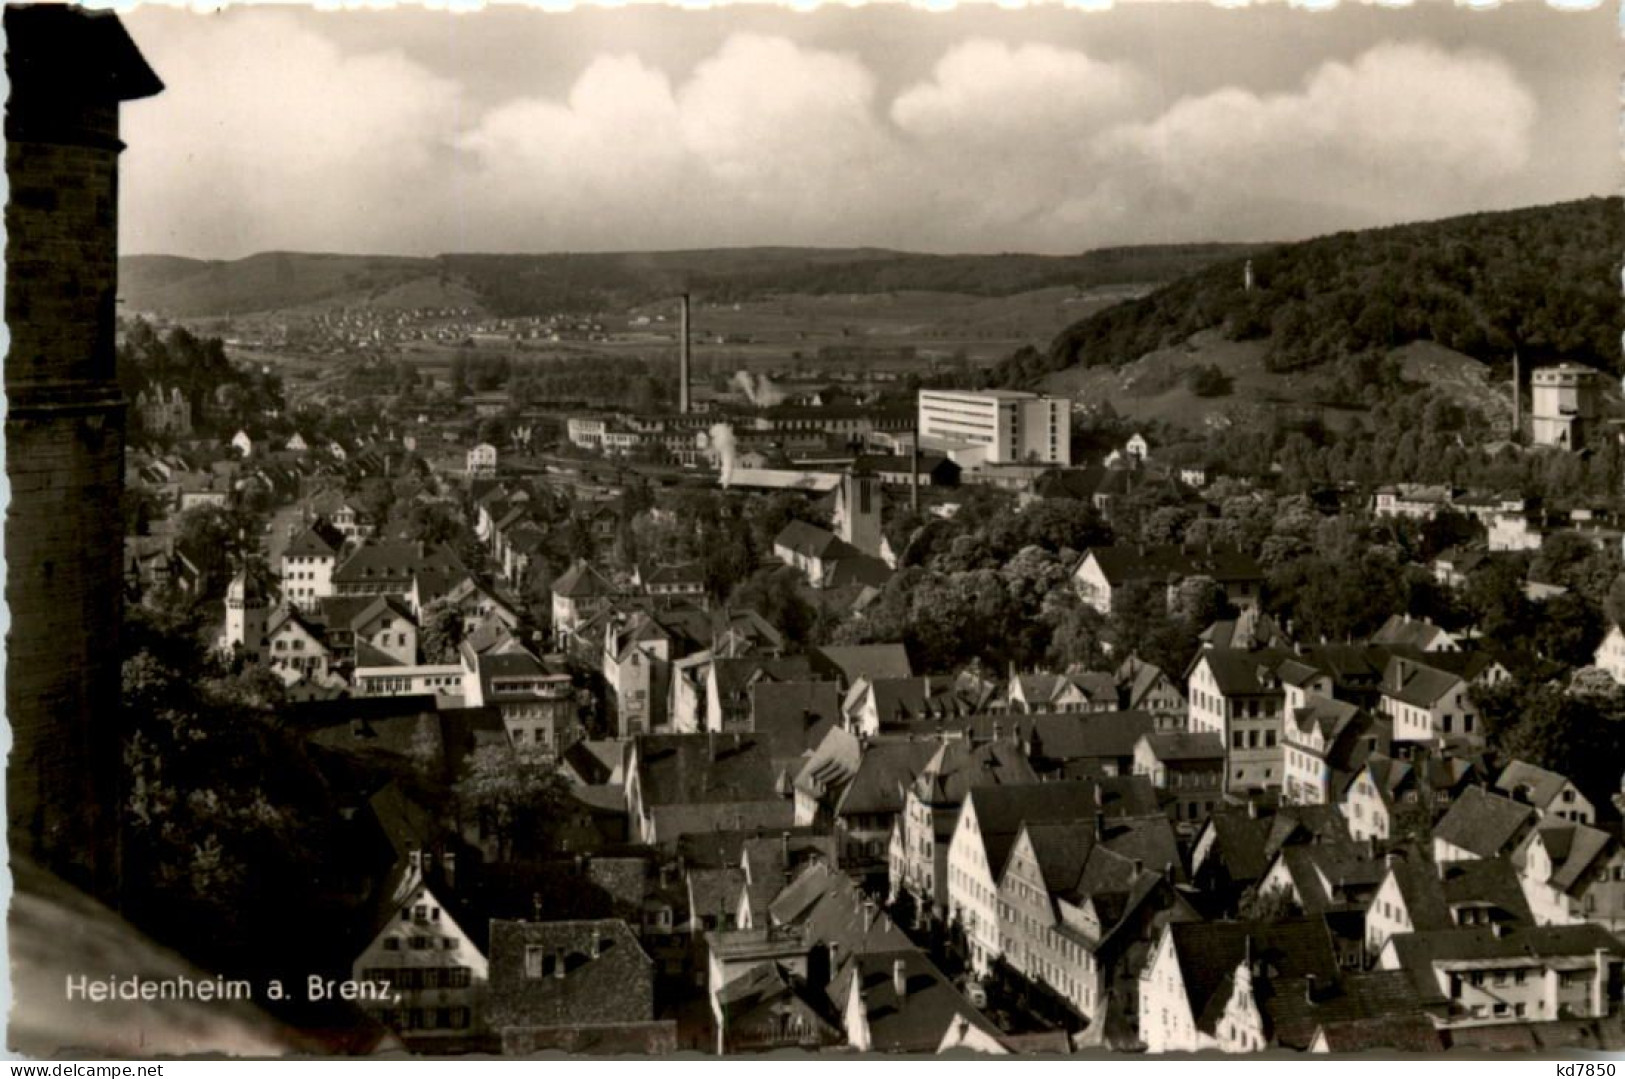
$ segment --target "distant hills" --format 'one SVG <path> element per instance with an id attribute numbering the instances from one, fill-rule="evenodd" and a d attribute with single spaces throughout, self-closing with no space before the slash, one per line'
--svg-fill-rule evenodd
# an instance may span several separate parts
<path id="1" fill-rule="evenodd" d="M 159 255 L 128 256 L 120 259 L 120 297 L 129 309 L 186 317 L 236 315 L 313 306 L 471 306 L 501 316 L 543 315 L 558 312 L 621 310 L 689 291 L 709 302 L 740 302 L 777 294 L 875 293 L 921 291 L 1001 297 L 1056 286 L 1087 288 L 1127 284 L 1152 285 L 1177 280 L 1211 265 L 1265 249 L 1261 245 L 1201 244 L 1110 248 L 1073 256 L 999 255 L 924 255 L 869 248 L 833 249 L 775 247 L 636 253 L 520 255 L 452 255 L 424 258 L 273 252 L 230 261 L 206 261 Z"/>
<path id="2" fill-rule="evenodd" d="M 1621 371 L 1621 256 L 1625 249 L 1625 205 L 1617 196 L 1325 236 L 1212 263 L 1162 287 L 1084 318 L 1060 332 L 1047 351 L 1025 350 L 1004 361 L 992 374 L 993 384 L 1008 386 L 1058 385 L 1059 372 L 1100 367 L 1121 368 L 1159 350 L 1184 347 L 1194 336 L 1256 345 L 1266 371 L 1278 374 L 1340 367 L 1355 382 L 1373 363 L 1414 342 L 1428 342 L 1489 364 L 1506 364 L 1514 348 L 1530 363 L 1570 360 L 1614 372 Z M 1252 288 L 1243 269 L 1252 259 Z"/>

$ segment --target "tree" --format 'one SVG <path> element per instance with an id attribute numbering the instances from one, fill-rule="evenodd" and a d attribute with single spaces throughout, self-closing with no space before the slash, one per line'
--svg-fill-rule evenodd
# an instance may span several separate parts
<path id="1" fill-rule="evenodd" d="M 1193 366 L 1186 373 L 1185 380 L 1192 392 L 1199 397 L 1209 398 L 1227 396 L 1232 392 L 1232 380 L 1221 368 L 1214 364 Z"/>
<path id="2" fill-rule="evenodd" d="M 464 634 L 465 624 L 461 612 L 445 600 L 437 600 L 429 605 L 423 612 L 419 644 L 425 662 L 433 664 L 455 662 Z"/>
<path id="3" fill-rule="evenodd" d="M 472 754 L 453 791 L 459 808 L 470 822 L 478 822 L 481 833 L 495 841 L 501 861 L 545 852 L 551 823 L 565 806 L 569 797 L 569 783 L 558 774 L 549 755 L 534 747 L 520 748 L 499 744 L 479 746 Z"/>
<path id="4" fill-rule="evenodd" d="M 1610 624 L 1616 626 L 1625 626 L 1625 573 L 1621 573 L 1615 577 L 1609 588 L 1604 601 L 1604 612 Z"/>
<path id="5" fill-rule="evenodd" d="M 177 541 L 197 565 L 202 582 L 201 590 L 204 595 L 215 595 L 222 591 L 244 556 L 256 539 L 256 524 L 250 516 L 240 511 L 217 505 L 202 505 L 184 511 L 177 520 Z"/>
<path id="6" fill-rule="evenodd" d="M 760 568 L 738 584 L 728 598 L 728 606 L 755 611 L 783 634 L 788 644 L 801 645 L 809 643 L 819 618 L 818 609 L 802 595 L 800 574 L 790 566 Z"/>

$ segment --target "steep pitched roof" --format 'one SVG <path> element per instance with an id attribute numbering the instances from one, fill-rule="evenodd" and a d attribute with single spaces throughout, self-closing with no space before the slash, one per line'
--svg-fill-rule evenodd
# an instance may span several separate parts
<path id="1" fill-rule="evenodd" d="M 1233 649 L 1209 648 L 1199 653 L 1192 662 L 1193 669 L 1205 663 L 1212 674 L 1220 693 L 1226 696 L 1266 694 L 1280 691 L 1280 682 L 1276 671 L 1281 662 L 1292 658 L 1292 653 L 1271 649 L 1250 651 Z"/>
<path id="2" fill-rule="evenodd" d="M 924 768 L 915 785 L 916 795 L 927 804 L 936 807 L 959 806 L 972 788 L 1001 784 L 1033 784 L 1039 780 L 1021 749 L 1011 743 L 998 741 L 975 744 L 963 739 L 942 742 Z"/>
<path id="3" fill-rule="evenodd" d="M 1505 795 L 1530 804 L 1538 809 L 1545 809 L 1558 798 L 1561 791 L 1569 782 L 1564 776 L 1522 760 L 1513 760 L 1502 772 L 1494 784 L 1496 790 Z M 1518 797 L 1521 790 L 1523 797 Z"/>
<path id="4" fill-rule="evenodd" d="M 1148 778 L 1130 776 L 1086 780 L 975 787 L 967 794 L 967 801 L 975 807 L 977 828 L 990 869 L 1001 874 L 1023 825 L 1057 822 L 1093 829 L 1097 812 L 1109 819 L 1149 816 L 1160 813 Z"/>
<path id="5" fill-rule="evenodd" d="M 1479 857 L 1492 857 L 1509 849 L 1533 821 L 1534 811 L 1531 807 L 1488 792 L 1480 787 L 1468 787 L 1453 803 L 1434 829 L 1433 836 Z"/>
<path id="6" fill-rule="evenodd" d="M 932 743 L 908 742 L 879 742 L 869 745 L 864 751 L 849 784 L 835 806 L 836 817 L 897 813 L 903 808 L 907 790 L 935 754 L 936 747 Z"/>
<path id="7" fill-rule="evenodd" d="M 861 993 L 872 1051 L 879 1053 L 934 1053 L 957 1023 L 968 1023 L 993 1041 L 1002 1043 L 1001 1032 L 956 989 L 951 981 L 922 952 L 911 947 L 890 952 L 866 953 L 849 957 L 831 979 L 827 994 L 833 1007 L 843 1009 L 851 992 Z M 899 995 L 894 984 L 898 962 L 902 965 L 904 992 Z"/>
<path id="8" fill-rule="evenodd" d="M 1375 1040 L 1367 1043 L 1368 1048 L 1390 1047 L 1395 1040 L 1407 1044 L 1426 1044 L 1433 1025 L 1421 1012 L 1421 1001 L 1410 978 L 1403 971 L 1379 971 L 1344 973 L 1329 984 L 1300 976 L 1269 979 L 1257 997 L 1276 1042 L 1287 1048 L 1307 1051 L 1319 1031 L 1355 1023 Z"/>
<path id="9" fill-rule="evenodd" d="M 720 803 L 777 802 L 784 800 L 774 787 L 776 777 L 766 742 L 752 735 L 732 734 L 679 734 L 671 735 L 641 735 L 636 741 L 637 762 L 644 806 L 703 805 Z"/>
<path id="10" fill-rule="evenodd" d="M 1154 731 L 1142 736 L 1141 741 L 1145 742 L 1156 759 L 1165 762 L 1223 759 L 1226 754 L 1223 736 L 1215 732 Z"/>
<path id="11" fill-rule="evenodd" d="M 879 643 L 866 645 L 816 647 L 809 652 L 809 660 L 821 675 L 839 678 L 850 684 L 861 678 L 873 680 L 913 677 L 913 671 L 905 646 L 900 643 Z"/>
<path id="12" fill-rule="evenodd" d="M 346 538 L 324 518 L 319 517 L 290 539 L 283 552 L 284 557 L 334 557 L 342 548 Z"/>
<path id="13" fill-rule="evenodd" d="M 1150 713 L 1140 710 L 1073 714 L 1041 714 L 1030 716 L 1034 757 L 1057 762 L 1076 762 L 1131 757 L 1140 738 L 1154 732 L 1156 722 Z"/>
<path id="14" fill-rule="evenodd" d="M 1520 864 L 1526 864 L 1528 852 L 1537 837 L 1546 850 L 1551 861 L 1551 875 L 1547 883 L 1564 892 L 1571 892 L 1583 882 L 1588 872 L 1617 842 L 1616 837 L 1608 832 L 1591 826 L 1565 821 L 1556 821 L 1551 823 L 1540 823 L 1520 845 L 1516 857 Z"/>
<path id="15" fill-rule="evenodd" d="M 801 520 L 792 520 L 778 533 L 773 542 L 774 547 L 783 547 L 798 555 L 821 560 L 859 555 L 860 551 L 843 541 L 832 532 Z"/>
<path id="16" fill-rule="evenodd" d="M 1249 957 L 1263 977 L 1270 979 L 1302 978 L 1313 974 L 1320 984 L 1332 984 L 1340 970 L 1327 926 L 1321 919 L 1296 919 L 1272 922 L 1172 922 L 1166 930 L 1172 937 L 1189 1009 L 1203 1030 L 1212 1033 L 1228 998 L 1233 972 Z"/>
<path id="17" fill-rule="evenodd" d="M 1625 956 L 1625 946 L 1599 925 L 1572 925 L 1522 926 L 1481 926 L 1399 934 L 1390 939 L 1388 946 L 1394 949 L 1399 968 L 1409 974 L 1424 1004 L 1447 1004 L 1449 999 L 1439 985 L 1433 966 L 1437 963 L 1501 959 L 1532 963 L 1543 960 L 1590 959 L 1598 949 L 1616 957 Z"/>

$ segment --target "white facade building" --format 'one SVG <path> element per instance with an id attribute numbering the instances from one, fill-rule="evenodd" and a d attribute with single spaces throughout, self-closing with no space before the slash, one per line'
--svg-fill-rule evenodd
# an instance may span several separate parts
<path id="1" fill-rule="evenodd" d="M 1035 463 L 1071 465 L 1071 403 L 1065 399 L 1009 390 L 968 391 L 921 390 L 918 399 L 918 428 L 921 448 L 945 452 L 962 466 L 1002 463 Z"/>

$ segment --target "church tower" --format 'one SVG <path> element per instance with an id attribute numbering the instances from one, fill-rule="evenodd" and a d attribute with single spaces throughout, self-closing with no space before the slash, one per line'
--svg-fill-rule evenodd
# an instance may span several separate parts
<path id="1" fill-rule="evenodd" d="M 228 586 L 225 598 L 225 626 L 221 642 L 223 648 L 229 650 L 241 647 L 249 662 L 261 662 L 265 657 L 263 652 L 270 611 L 270 595 L 263 576 L 252 567 L 241 567 Z"/>
<path id="2" fill-rule="evenodd" d="M 156 95 L 163 88 L 116 17 L 61 4 L 5 9 L 6 63 L 11 88 L 5 119 L 8 182 L 5 309 L 12 342 L 5 360 L 7 471 L 11 493 L 6 522 L 8 634 L 5 701 L 14 739 L 8 766 L 8 831 L 12 852 L 32 857 L 83 888 L 110 896 L 116 883 L 122 571 L 122 495 L 126 410 L 114 367 L 120 102 Z"/>
<path id="3" fill-rule="evenodd" d="M 886 547 L 882 526 L 881 484 L 876 476 L 870 473 L 848 473 L 843 476 L 834 513 L 837 535 L 843 540 L 867 555 L 881 558 Z"/>

